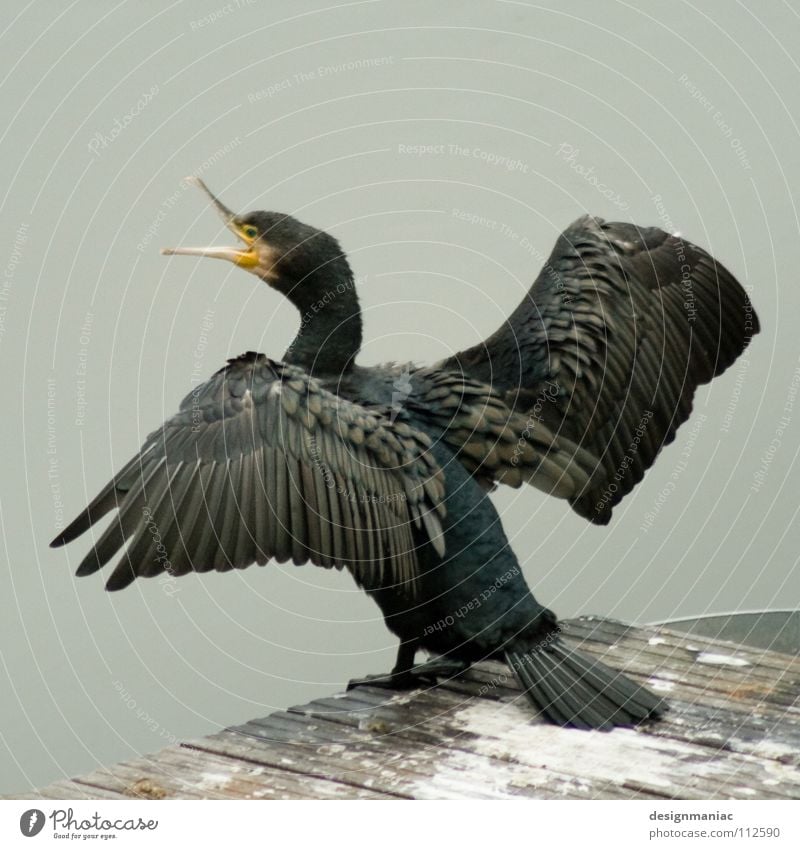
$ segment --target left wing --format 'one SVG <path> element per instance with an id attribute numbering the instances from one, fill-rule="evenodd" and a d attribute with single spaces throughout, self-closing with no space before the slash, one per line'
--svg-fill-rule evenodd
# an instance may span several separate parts
<path id="1" fill-rule="evenodd" d="M 184 399 L 180 412 L 149 436 L 141 450 L 51 545 L 60 546 L 79 536 L 110 510 L 118 508 L 116 516 L 78 568 L 79 576 L 97 572 L 131 539 L 106 585 L 109 590 L 121 589 L 140 576 L 228 570 L 273 559 L 349 569 L 359 581 L 389 585 L 406 583 L 411 594 L 418 569 L 414 528 L 426 535 L 440 554 L 445 550 L 440 525 L 445 512 L 443 475 L 429 451 L 430 439 L 422 432 L 332 394 L 302 370 L 251 352 L 234 360 Z"/>

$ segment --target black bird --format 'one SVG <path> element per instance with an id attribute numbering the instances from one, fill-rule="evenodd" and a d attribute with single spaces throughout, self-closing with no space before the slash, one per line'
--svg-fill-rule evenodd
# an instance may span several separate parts
<path id="1" fill-rule="evenodd" d="M 390 674 L 363 679 L 391 687 L 406 687 L 485 658 L 505 658 L 537 711 L 561 726 L 607 729 L 659 716 L 666 706 L 653 693 L 562 641 L 556 616 L 533 598 L 487 492 L 497 484 L 529 484 L 565 500 L 589 522 L 606 524 L 614 507 L 634 487 L 691 412 L 694 391 L 733 363 L 760 327 L 749 300 L 738 281 L 703 249 L 664 231 L 585 216 L 566 229 L 527 296 L 500 329 L 485 342 L 430 367 L 357 365 L 363 323 L 350 265 L 335 238 L 279 212 L 233 214 L 197 178 L 227 225 L 244 243 L 239 248 L 178 248 L 163 253 L 211 256 L 233 261 L 284 294 L 300 310 L 300 330 L 280 362 L 250 351 L 229 363 L 185 398 L 178 413 L 148 437 L 140 451 L 51 544 L 69 543 L 112 510 L 118 511 L 77 570 L 84 576 L 103 568 L 129 541 L 106 586 L 119 591 L 140 576 L 226 570 L 274 560 L 348 569 L 381 608 L 388 627 L 401 639 L 396 665 Z M 417 649 L 439 658 L 415 667 Z"/>

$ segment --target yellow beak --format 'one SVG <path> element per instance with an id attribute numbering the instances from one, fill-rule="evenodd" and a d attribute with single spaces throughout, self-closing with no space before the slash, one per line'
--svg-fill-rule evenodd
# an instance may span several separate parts
<path id="1" fill-rule="evenodd" d="M 237 247 L 218 247 L 214 246 L 161 248 L 161 255 L 186 255 L 201 256 L 224 259 L 248 270 L 255 268 L 259 263 L 259 253 L 255 246 L 255 240 L 245 236 L 236 215 L 214 196 L 202 180 L 197 177 L 191 176 L 186 178 L 187 182 L 199 187 L 208 195 L 220 216 L 231 231 L 248 246 L 244 249 Z"/>

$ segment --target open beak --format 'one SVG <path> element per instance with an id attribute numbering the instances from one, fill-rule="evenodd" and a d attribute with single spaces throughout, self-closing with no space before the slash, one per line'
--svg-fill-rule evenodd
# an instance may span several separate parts
<path id="1" fill-rule="evenodd" d="M 161 255 L 186 255 L 201 256 L 224 259 L 232 262 L 246 269 L 253 269 L 259 264 L 259 253 L 255 245 L 255 240 L 245 236 L 241 225 L 236 215 L 214 196 L 202 180 L 194 176 L 186 177 L 186 182 L 201 188 L 209 197 L 220 216 L 226 225 L 246 246 L 245 248 L 235 247 L 218 247 L 217 246 L 162 248 Z"/>

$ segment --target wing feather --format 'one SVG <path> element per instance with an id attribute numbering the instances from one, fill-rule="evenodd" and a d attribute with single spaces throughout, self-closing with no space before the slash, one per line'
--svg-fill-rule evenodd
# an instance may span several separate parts
<path id="1" fill-rule="evenodd" d="M 234 360 L 184 399 L 179 412 L 148 438 L 142 450 L 53 543 L 61 546 L 92 526 L 103 515 L 116 507 L 120 510 L 79 567 L 80 575 L 100 570 L 130 540 L 106 586 L 120 590 L 137 577 L 238 568 L 272 559 L 351 569 L 357 579 L 374 585 L 376 572 L 393 582 L 412 582 L 417 570 L 414 532 L 440 537 L 445 497 L 439 468 L 427 453 L 430 443 L 426 435 L 326 391 L 317 381 L 298 369 L 250 352 Z"/>
<path id="2" fill-rule="evenodd" d="M 614 507 L 642 478 L 663 446 L 674 440 L 676 429 L 689 417 L 696 388 L 721 374 L 738 358 L 760 327 L 747 293 L 730 272 L 700 247 L 657 228 L 645 228 L 584 216 L 564 231 L 533 287 L 502 328 L 485 341 L 439 364 L 440 369 L 459 372 L 490 386 L 514 411 L 526 413 L 545 395 L 539 418 L 554 435 L 555 444 L 564 439 L 597 459 L 597 466 L 584 487 L 567 496 L 574 510 L 594 523 L 606 524 Z M 613 479 L 618 484 L 610 498 L 607 483 Z"/>

